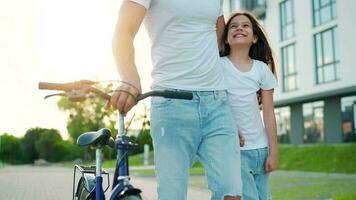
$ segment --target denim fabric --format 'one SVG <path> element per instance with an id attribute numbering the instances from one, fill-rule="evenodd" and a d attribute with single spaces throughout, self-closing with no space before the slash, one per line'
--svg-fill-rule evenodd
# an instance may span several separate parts
<path id="1" fill-rule="evenodd" d="M 241 195 L 242 191 L 240 160 L 240 153 L 236 135 L 236 131 L 228 104 L 226 91 L 205 91 L 203 92 L 193 92 L 193 100 L 187 100 L 171 99 L 159 97 L 153 97 L 151 101 L 151 133 L 154 145 L 156 173 L 158 184 L 158 200 L 185 200 L 187 197 L 187 190 L 189 174 L 189 169 L 197 157 L 207 172 L 208 186 L 212 193 L 212 200 L 220 200 L 227 195 Z"/>
<path id="2" fill-rule="evenodd" d="M 245 150 L 241 150 L 241 167 L 242 173 L 243 191 L 242 200 L 266 200 L 271 199 L 270 194 L 268 180 L 269 179 L 268 174 L 265 173 L 265 163 L 268 156 L 268 148 L 258 148 L 260 149 Z"/>

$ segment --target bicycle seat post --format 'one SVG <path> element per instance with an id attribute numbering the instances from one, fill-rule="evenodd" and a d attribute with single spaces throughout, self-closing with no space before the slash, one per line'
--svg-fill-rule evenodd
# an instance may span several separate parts
<path id="1" fill-rule="evenodd" d="M 97 199 L 102 200 L 103 194 L 102 181 L 103 183 L 102 174 L 102 147 L 98 146 L 100 147 L 96 148 L 96 195 Z"/>

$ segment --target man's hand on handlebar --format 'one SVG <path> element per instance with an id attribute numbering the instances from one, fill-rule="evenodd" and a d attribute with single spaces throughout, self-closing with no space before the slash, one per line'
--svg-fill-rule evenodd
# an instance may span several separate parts
<path id="1" fill-rule="evenodd" d="M 141 93 L 140 89 L 139 89 L 133 85 L 127 82 L 121 82 L 119 86 L 116 88 L 112 94 L 110 101 L 109 100 L 105 106 L 105 109 L 109 109 L 110 106 L 113 106 L 113 108 L 119 110 L 121 114 L 126 114 L 133 106 L 137 104 L 137 98 Z"/>

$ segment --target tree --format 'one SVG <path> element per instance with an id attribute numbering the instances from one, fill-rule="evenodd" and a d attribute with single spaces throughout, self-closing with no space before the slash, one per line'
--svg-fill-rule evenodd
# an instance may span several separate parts
<path id="1" fill-rule="evenodd" d="M 107 101 L 99 97 L 94 98 L 85 100 L 81 102 L 75 102 L 69 101 L 69 99 L 63 96 L 58 103 L 58 107 L 62 110 L 67 112 L 69 117 L 68 116 L 67 129 L 71 138 L 74 143 L 79 136 L 83 133 L 90 131 L 96 131 L 104 127 L 111 129 L 113 134 L 115 134 L 115 129 L 116 117 L 113 110 L 106 111 L 102 110 L 106 102 Z M 103 90 L 111 90 L 112 86 L 110 85 Z"/>
<path id="2" fill-rule="evenodd" d="M 132 153 L 132 154 L 136 154 L 143 153 L 144 151 L 144 145 L 147 144 L 149 145 L 151 151 L 153 149 L 153 145 L 151 136 L 150 135 L 150 131 L 149 129 L 145 129 L 140 132 L 136 139 L 136 142 L 134 139 L 133 141 L 138 144 L 138 147 L 133 150 Z"/>
<path id="3" fill-rule="evenodd" d="M 148 109 L 145 105 L 144 110 L 144 114 L 139 116 L 136 120 L 137 121 L 141 121 L 142 123 L 140 132 L 135 140 L 131 140 L 138 144 L 138 147 L 133 150 L 132 153 L 132 154 L 136 154 L 143 153 L 144 151 L 144 145 L 147 144 L 149 145 L 151 151 L 152 149 L 153 151 L 153 144 L 152 139 L 150 135 L 150 123 L 149 119 L 147 115 L 148 111 Z"/>
<path id="4" fill-rule="evenodd" d="M 27 162 L 32 162 L 37 159 L 38 159 L 38 151 L 36 150 L 35 143 L 40 137 L 41 133 L 46 131 L 47 129 L 37 127 L 35 128 L 31 128 L 27 130 L 22 141 L 22 148 L 24 156 Z"/>
<path id="5" fill-rule="evenodd" d="M 1 135 L 1 141 L 0 148 L 1 146 L 0 153 L 0 160 L 7 163 L 14 164 L 20 164 L 25 163 L 24 157 L 21 151 L 21 139 L 11 135 L 4 133 L 6 134 Z"/>
<path id="6" fill-rule="evenodd" d="M 57 151 L 59 150 L 58 145 L 63 142 L 63 140 L 58 130 L 54 129 L 46 129 L 46 130 L 40 133 L 40 137 L 39 138 L 35 143 L 35 149 L 37 150 L 39 158 L 44 159 L 50 161 L 60 161 L 64 155 L 60 155 L 64 152 Z"/>
<path id="7" fill-rule="evenodd" d="M 111 109 L 105 112 L 103 109 L 107 101 L 99 97 L 89 99 L 79 102 L 74 102 L 65 97 L 63 97 L 59 100 L 58 105 L 59 109 L 64 111 L 68 113 L 67 129 L 72 143 L 76 143 L 78 137 L 82 134 L 86 132 L 92 131 L 96 131 L 100 129 L 105 127 L 110 129 L 112 133 L 112 137 L 115 138 L 116 134 L 115 126 L 116 122 L 116 113 Z M 116 152 L 105 148 L 104 151 L 104 156 L 112 158 Z M 89 150 L 88 148 L 84 148 L 84 159 L 87 160 L 90 158 L 90 153 L 93 153 L 93 150 Z M 104 88 L 101 88 L 101 90 L 106 91 L 111 91 L 113 85 L 109 85 Z"/>

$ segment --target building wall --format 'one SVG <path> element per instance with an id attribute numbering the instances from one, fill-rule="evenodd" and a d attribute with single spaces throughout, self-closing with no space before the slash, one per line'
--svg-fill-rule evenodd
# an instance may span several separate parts
<path id="1" fill-rule="evenodd" d="M 353 47 L 356 47 L 356 40 L 354 36 L 356 33 L 356 26 L 350 25 L 350 19 L 356 18 L 356 13 L 351 9 L 356 7 L 356 1 L 348 0 L 336 0 L 337 15 L 337 19 L 323 25 L 313 28 L 312 0 L 294 0 L 295 24 L 295 37 L 282 42 L 280 39 L 280 22 L 279 3 L 284 1 L 278 0 L 268 0 L 266 12 L 265 28 L 271 41 L 273 49 L 276 53 L 279 66 L 278 69 L 278 74 L 280 86 L 276 91 L 275 96 L 275 102 L 278 104 L 286 100 L 292 100 L 296 98 L 306 97 L 320 93 L 336 93 L 343 89 L 356 86 L 356 78 L 353 77 L 356 72 L 356 67 L 351 58 L 356 57 L 356 52 Z M 338 39 L 338 45 L 340 53 L 340 80 L 332 82 L 320 84 L 316 84 L 316 77 L 314 47 L 314 34 L 337 25 Z M 282 92 L 282 82 L 281 51 L 281 47 L 295 42 L 296 52 L 297 90 L 288 92 Z"/>

